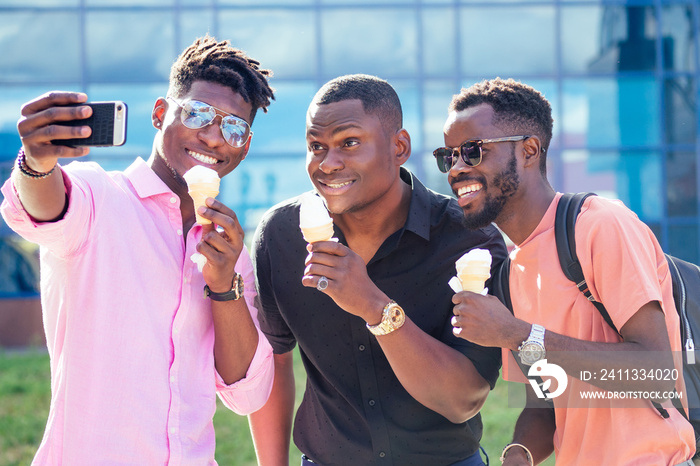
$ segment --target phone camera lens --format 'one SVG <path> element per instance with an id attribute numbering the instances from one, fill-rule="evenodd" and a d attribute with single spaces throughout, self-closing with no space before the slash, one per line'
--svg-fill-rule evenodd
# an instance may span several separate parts
<path id="1" fill-rule="evenodd" d="M 118 111 L 121 111 L 122 110 L 122 106 L 120 105 L 118 105 L 117 108 Z"/>

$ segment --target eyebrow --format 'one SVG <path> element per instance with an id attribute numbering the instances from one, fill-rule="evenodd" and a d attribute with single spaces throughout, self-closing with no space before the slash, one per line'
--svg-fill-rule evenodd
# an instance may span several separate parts
<path id="1" fill-rule="evenodd" d="M 348 123 L 339 126 L 335 128 L 334 129 L 331 134 L 334 135 L 340 133 L 349 129 L 362 129 L 362 126 L 356 123 Z"/>

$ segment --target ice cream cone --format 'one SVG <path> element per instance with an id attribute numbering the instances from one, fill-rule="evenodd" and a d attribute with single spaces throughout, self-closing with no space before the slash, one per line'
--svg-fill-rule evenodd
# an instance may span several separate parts
<path id="1" fill-rule="evenodd" d="M 479 293 L 483 291 L 486 280 L 490 277 L 490 268 L 472 267 L 464 269 L 458 276 L 462 285 L 463 291 L 471 291 L 477 293 Z"/>
<path id="2" fill-rule="evenodd" d="M 215 170 L 202 166 L 197 165 L 188 170 L 183 176 L 188 185 L 188 192 L 193 200 L 194 204 L 196 218 L 196 222 L 201 225 L 210 224 L 211 221 L 200 216 L 196 211 L 200 206 L 205 205 L 205 201 L 209 197 L 215 198 L 219 192 L 220 178 Z"/>
<path id="3" fill-rule="evenodd" d="M 320 241 L 329 241 L 334 235 L 333 222 L 321 198 L 315 194 L 309 193 L 302 196 L 300 206 L 300 229 L 305 240 L 309 243 Z"/>
<path id="4" fill-rule="evenodd" d="M 196 219 L 196 223 L 203 225 L 212 223 L 211 221 L 200 216 L 197 211 L 198 207 L 204 205 L 207 198 L 211 197 L 214 198 L 218 195 L 218 189 L 212 189 L 211 185 L 199 184 L 190 185 L 188 192 L 192 198 L 194 203 Z"/>
<path id="5" fill-rule="evenodd" d="M 300 227 L 304 238 L 306 242 L 311 243 L 319 241 L 326 241 L 330 240 L 333 236 L 334 231 L 333 228 L 333 221 L 329 222 L 329 223 L 317 226 L 309 227 Z"/>
<path id="6" fill-rule="evenodd" d="M 462 256 L 456 263 L 457 275 L 462 285 L 463 291 L 471 291 L 477 293 L 481 293 L 484 289 L 485 282 L 490 276 L 491 256 L 490 251 L 482 249 L 474 249 Z"/>

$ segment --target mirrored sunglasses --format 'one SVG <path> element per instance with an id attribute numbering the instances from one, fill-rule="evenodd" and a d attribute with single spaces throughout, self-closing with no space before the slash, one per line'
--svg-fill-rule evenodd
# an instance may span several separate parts
<path id="1" fill-rule="evenodd" d="M 224 138 L 228 144 L 235 148 L 239 148 L 245 145 L 252 134 L 250 127 L 246 121 L 234 115 L 230 114 L 204 102 L 193 100 L 188 100 L 181 103 L 176 100 L 172 97 L 167 97 L 182 109 L 180 115 L 183 125 L 191 129 L 199 129 L 213 123 L 217 115 L 221 117 L 220 129 Z"/>
<path id="2" fill-rule="evenodd" d="M 440 147 L 433 152 L 437 162 L 438 167 L 441 172 L 446 173 L 454 166 L 460 156 L 465 164 L 472 167 L 478 166 L 481 162 L 483 157 L 482 146 L 487 143 L 507 142 L 524 140 L 532 136 L 513 136 L 491 139 L 470 140 L 455 148 L 447 147 Z"/>

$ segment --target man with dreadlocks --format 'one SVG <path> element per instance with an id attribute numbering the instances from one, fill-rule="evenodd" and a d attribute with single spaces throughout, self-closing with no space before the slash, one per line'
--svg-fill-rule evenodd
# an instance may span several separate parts
<path id="1" fill-rule="evenodd" d="M 73 162 L 62 168 L 57 159 L 87 155 L 88 148 L 53 145 L 50 140 L 88 136 L 90 128 L 61 126 L 58 122 L 89 117 L 89 106 L 64 106 L 88 101 L 84 93 L 50 92 L 24 105 L 18 127 L 23 146 L 15 169 L 3 188 L 2 214 L 12 228 L 27 239 L 41 245 L 42 298 L 45 331 L 51 360 L 52 398 L 47 428 L 33 464 L 214 464 L 215 438 L 212 420 L 216 405 L 215 393 L 236 413 L 247 414 L 263 406 L 271 389 L 273 373 L 271 346 L 258 330 L 254 280 L 250 258 L 243 244 L 243 231 L 231 209 L 211 198 L 197 212 L 214 223 L 206 228 L 195 223 L 195 210 L 182 175 L 196 164 L 214 169 L 221 178 L 228 174 L 246 157 L 251 140 L 250 126 L 259 108 L 265 110 L 275 96 L 267 81 L 271 73 L 241 51 L 207 36 L 197 40 L 173 63 L 167 96 L 156 99 L 151 118 L 157 131 L 148 163 L 139 158 L 123 172 L 105 172 L 96 162 Z M 197 251 L 208 259 L 201 272 L 189 258 Z M 243 280 L 244 292 L 237 285 Z"/>

